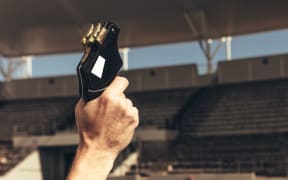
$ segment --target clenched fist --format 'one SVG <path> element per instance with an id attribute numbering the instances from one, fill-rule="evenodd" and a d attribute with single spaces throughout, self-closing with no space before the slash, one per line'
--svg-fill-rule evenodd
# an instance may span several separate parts
<path id="1" fill-rule="evenodd" d="M 75 110 L 76 120 L 80 140 L 72 167 L 67 179 L 71 180 L 82 179 L 102 179 L 106 179 L 113 165 L 115 159 L 121 150 L 122 150 L 131 142 L 135 129 L 139 123 L 138 109 L 134 106 L 130 99 L 126 98 L 124 92 L 129 83 L 127 79 L 122 77 L 116 77 L 115 79 L 105 91 L 96 99 L 86 103 L 81 99 L 76 106 Z"/>

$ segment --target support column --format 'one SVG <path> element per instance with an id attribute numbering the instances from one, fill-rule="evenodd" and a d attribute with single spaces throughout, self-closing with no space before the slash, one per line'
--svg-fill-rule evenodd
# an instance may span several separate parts
<path id="1" fill-rule="evenodd" d="M 127 48 L 124 48 L 119 51 L 122 52 L 123 64 L 123 70 L 127 71 L 129 67 L 129 63 L 128 65 L 129 61 L 128 63 L 129 57 L 129 50 L 131 49 Z"/>
<path id="2" fill-rule="evenodd" d="M 23 57 L 22 58 L 22 62 L 23 60 L 22 67 L 22 78 L 28 78 L 32 77 L 32 56 L 25 56 Z"/>
<path id="3" fill-rule="evenodd" d="M 30 56 L 25 56 L 27 57 L 13 58 L 6 59 L 2 58 L 0 60 L 0 74 L 3 77 L 4 81 L 11 81 L 17 72 L 17 76 L 19 76 L 22 78 L 28 78 L 32 76 L 32 57 Z"/>
<path id="4" fill-rule="evenodd" d="M 207 62 L 207 74 L 211 74 L 214 73 L 213 62 L 212 62 L 214 58 L 218 52 L 223 43 L 222 40 L 219 40 L 217 45 L 216 46 L 214 50 L 212 50 L 211 45 L 212 47 L 213 40 L 211 39 L 208 39 L 204 40 L 200 40 L 198 41 L 201 49 L 206 58 Z"/>
<path id="5" fill-rule="evenodd" d="M 207 74 L 212 74 L 213 72 L 213 64 L 212 62 L 213 58 L 211 52 L 211 46 L 213 42 L 213 40 L 212 39 L 208 39 L 206 43 L 206 49 L 203 49 L 204 54 L 206 54 L 207 64 Z"/>
<path id="6" fill-rule="evenodd" d="M 205 9 L 199 9 L 201 10 L 189 11 L 184 13 L 184 18 L 194 38 L 198 38 L 198 40 L 200 47 L 204 54 L 207 61 L 207 74 L 210 74 L 214 72 L 213 68 L 213 64 L 212 62 L 215 56 L 219 50 L 222 44 L 226 43 L 226 54 L 227 60 L 231 60 L 231 43 L 232 37 L 228 36 L 226 37 L 222 37 L 219 41 L 218 45 L 216 46 L 214 50 L 213 51 L 211 47 L 213 40 L 208 38 L 207 31 L 207 21 Z"/>
<path id="7" fill-rule="evenodd" d="M 232 59 L 232 54 L 231 45 L 232 37 L 231 36 L 227 36 L 226 38 L 225 36 L 226 46 L 226 60 L 229 61 Z"/>

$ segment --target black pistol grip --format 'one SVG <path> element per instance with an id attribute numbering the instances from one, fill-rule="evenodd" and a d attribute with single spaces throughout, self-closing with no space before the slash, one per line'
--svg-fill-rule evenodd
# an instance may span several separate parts
<path id="1" fill-rule="evenodd" d="M 98 36 L 88 37 L 90 42 L 86 43 L 86 48 L 83 56 L 80 62 L 77 67 L 77 73 L 79 81 L 79 93 L 82 98 L 87 102 L 92 100 L 100 96 L 106 88 L 114 79 L 117 75 L 123 64 L 121 57 L 118 50 L 118 44 L 117 46 L 119 32 L 120 30 L 117 25 L 110 22 L 105 22 L 102 27 L 105 31 L 105 32 L 101 34 L 102 31 L 99 32 Z"/>

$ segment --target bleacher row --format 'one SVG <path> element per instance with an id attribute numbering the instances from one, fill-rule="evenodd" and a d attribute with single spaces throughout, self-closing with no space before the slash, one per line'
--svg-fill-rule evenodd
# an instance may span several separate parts
<path id="1" fill-rule="evenodd" d="M 75 129 L 74 108 L 79 97 L 71 97 L 69 98 L 37 99 L 24 100 L 2 101 L 0 107 L 0 118 L 1 116 L 0 126 L 5 128 L 0 133 L 1 140 L 11 140 L 12 135 L 20 136 L 41 135 L 52 135 L 59 131 L 67 129 Z M 128 93 L 127 96 L 132 99 L 134 103 L 140 110 L 141 127 L 149 127 L 165 129 L 176 128 L 173 119 L 174 116 L 191 95 L 193 95 L 197 89 L 185 88 L 187 89 L 181 89 L 166 91 L 145 92 L 141 93 L 138 92 L 134 93 Z"/>
<path id="2" fill-rule="evenodd" d="M 29 138 L 31 136 L 52 135 L 59 131 L 69 128 L 75 127 L 74 112 L 74 108 L 76 101 L 76 97 L 71 97 L 69 98 L 44 99 L 14 100 L 9 101 L 5 100 L 0 102 L 0 128 L 1 126 L 0 135 L 0 176 L 4 175 L 26 157 L 34 150 L 37 148 L 36 144 L 29 147 L 13 147 L 12 136 L 18 136 L 25 137 Z"/>
<path id="3" fill-rule="evenodd" d="M 201 88 L 189 98 L 188 103 L 184 104 L 174 117 L 174 119 L 179 135 L 178 139 L 169 143 L 156 141 L 146 142 L 142 143 L 140 167 L 144 170 L 157 171 L 167 171 L 169 165 L 173 167 L 170 173 L 221 172 L 219 173 L 234 172 L 254 172 L 259 175 L 280 176 L 286 176 L 288 165 L 288 144 L 286 141 L 288 133 L 288 113 L 287 109 L 288 105 L 288 80 L 272 80 L 234 84 L 221 85 Z"/>
<path id="4" fill-rule="evenodd" d="M 181 133 L 188 133 L 194 136 L 209 136 L 228 135 L 251 134 L 276 133 L 283 133 L 288 132 L 288 84 L 288 80 L 271 80 L 269 81 L 224 85 L 216 86 L 202 89 L 201 93 L 190 102 L 178 116 L 179 126 Z"/>
<path id="5" fill-rule="evenodd" d="M 140 123 L 140 127 L 145 128 L 168 129 L 175 129 L 176 125 L 173 118 L 176 114 L 181 108 L 189 99 L 192 96 L 199 90 L 195 88 L 182 88 L 180 89 L 163 90 L 155 91 L 149 91 L 132 93 L 128 93 L 127 96 L 133 101 L 135 106 L 139 109 Z"/>
<path id="6" fill-rule="evenodd" d="M 1 119 L 0 124 L 1 127 L 6 127 L 1 129 L 0 134 L 1 140 L 6 141 L 11 141 L 13 133 L 16 135 L 35 135 L 48 134 L 52 135 L 58 130 L 62 130 L 69 127 L 74 126 L 74 108 L 76 101 L 76 97 L 72 97 L 68 98 L 44 99 L 17 100 L 7 101 L 1 101 L 0 106 L 0 115 Z"/>
<path id="7" fill-rule="evenodd" d="M 241 66 L 237 60 L 233 66 L 233 61 L 221 66 L 217 74 L 206 76 L 195 76 L 195 65 L 175 67 L 175 72 L 172 67 L 149 70 L 136 70 L 123 73 L 130 81 L 130 87 L 127 95 L 140 110 L 140 129 L 161 129 L 178 131 L 178 138 L 171 142 L 155 141 L 141 142 L 141 149 L 140 168 L 159 171 L 159 162 L 162 170 L 166 171 L 169 164 L 173 167 L 171 174 L 186 170 L 197 172 L 255 172 L 266 175 L 287 175 L 288 157 L 287 145 L 284 141 L 288 133 L 287 109 L 288 105 L 288 83 L 286 69 L 281 66 L 286 63 L 286 56 L 282 55 L 277 64 L 260 58 L 250 61 L 240 61 L 245 65 Z M 74 76 L 70 77 L 52 78 L 35 80 L 35 88 L 27 87 L 21 90 L 16 88 L 33 82 L 33 80 L 16 80 L 4 88 L 11 90 L 7 97 L 0 101 L 0 125 L 1 129 L 0 134 L 0 140 L 11 141 L 13 132 L 18 136 L 41 135 L 52 135 L 59 131 L 70 129 L 75 129 L 74 108 L 78 98 L 77 89 L 77 82 Z M 270 73 L 274 76 L 262 79 L 257 76 L 262 73 L 262 69 Z M 243 79 L 229 69 L 235 69 Z M 271 63 L 273 71 L 268 68 Z M 262 63 L 256 68 L 258 62 Z M 33 88 L 38 92 L 32 92 Z M 45 94 L 44 89 L 49 91 Z M 279 76 L 276 75 L 279 69 Z M 232 72 L 232 76 L 227 75 Z M 36 97 L 31 96 L 35 93 Z"/>
<path id="8" fill-rule="evenodd" d="M 267 135 L 249 135 L 205 137 L 178 137 L 178 140 L 167 142 L 160 141 L 148 142 L 142 142 L 141 147 L 140 165 L 139 166 L 143 171 L 147 170 L 153 173 L 153 171 L 165 171 L 169 173 L 217 173 L 254 172 L 258 175 L 281 176 L 287 176 L 287 151 L 288 145 L 286 141 L 288 135 L 265 134 Z"/>

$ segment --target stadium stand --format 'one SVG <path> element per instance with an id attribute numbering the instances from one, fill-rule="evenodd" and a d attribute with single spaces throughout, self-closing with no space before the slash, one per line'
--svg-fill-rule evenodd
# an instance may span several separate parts
<path id="1" fill-rule="evenodd" d="M 288 80 L 271 80 L 267 81 L 248 83 L 234 84 L 220 85 L 202 89 L 201 93 L 195 98 L 179 113 L 180 129 L 180 133 L 189 133 L 194 136 L 211 136 L 228 135 L 251 134 L 274 133 L 288 132 L 287 114 L 288 115 L 286 110 L 287 104 Z"/>
<path id="2" fill-rule="evenodd" d="M 145 128 L 150 127 L 148 128 L 167 129 L 175 129 L 175 125 L 173 122 L 173 118 L 186 101 L 199 90 L 196 88 L 182 88 L 180 89 L 161 90 L 155 91 L 146 91 L 142 92 L 128 93 L 127 96 L 134 102 L 135 106 L 140 109 L 139 113 L 141 121 L 140 122 L 140 127 Z"/>
<path id="3" fill-rule="evenodd" d="M 287 176 L 288 161 L 287 156 L 288 145 L 286 141 L 288 133 L 287 115 L 287 103 L 288 81 L 285 79 L 273 80 L 222 85 L 200 88 L 179 111 L 174 118 L 178 125 L 178 138 L 173 141 L 146 141 L 141 142 L 140 168 L 147 172 L 166 171 L 170 168 L 170 173 L 203 173 L 254 172 L 258 175 L 279 176 Z"/>
<path id="4" fill-rule="evenodd" d="M 195 76 L 195 65 L 175 67 L 175 71 L 170 67 L 136 70 L 121 73 L 132 82 L 127 95 L 140 110 L 140 125 L 139 130 L 153 132 L 149 137 L 137 140 L 137 146 L 123 152 L 115 164 L 119 165 L 132 152 L 139 152 L 139 165 L 133 167 L 128 174 L 141 173 L 148 175 L 159 172 L 163 172 L 171 174 L 186 173 L 233 173 L 237 172 L 246 173 L 254 172 L 258 175 L 281 176 L 287 176 L 288 160 L 288 145 L 285 141 L 288 134 L 287 111 L 287 97 L 288 84 L 286 68 L 286 55 L 263 58 L 263 57 L 227 62 L 221 62 L 217 73 L 210 75 Z M 32 98 L 33 94 L 32 90 L 15 95 L 23 84 L 33 84 L 33 80 L 13 81 L 8 87 L 12 88 L 13 93 L 1 100 L 0 109 L 1 125 L 7 127 L 1 131 L 1 140 L 11 140 L 13 126 L 17 135 L 31 137 L 46 135 L 59 138 L 57 142 L 51 139 L 50 144 L 44 144 L 40 148 L 42 161 L 47 163 L 48 159 L 43 157 L 51 152 L 49 166 L 54 167 L 53 162 L 59 160 L 51 158 L 61 151 L 70 161 L 61 164 L 70 165 L 74 152 L 65 153 L 70 146 L 75 148 L 76 140 L 69 141 L 65 150 L 58 147 L 62 139 L 58 131 L 64 131 L 68 129 L 75 129 L 69 133 L 76 134 L 73 113 L 74 107 L 77 100 L 77 91 L 72 84 L 76 82 L 74 76 L 68 77 L 35 79 L 36 97 Z M 178 130 L 176 138 L 165 138 L 165 131 Z M 65 173 L 69 167 L 60 167 L 59 171 L 65 169 Z M 154 134 L 164 136 L 151 138 Z M 184 82 L 177 82 L 187 76 Z M 268 74 L 259 79 L 267 70 Z M 236 76 L 235 72 L 244 76 Z M 272 58 L 277 63 L 271 63 Z M 56 91 L 51 92 L 54 86 Z M 48 177 L 50 172 L 45 172 Z M 7 88 L 7 84 L 1 87 Z M 58 173 L 64 176 L 63 172 Z M 239 67 L 238 71 L 235 67 Z M 231 67 L 234 71 L 230 71 Z"/>
<path id="5" fill-rule="evenodd" d="M 7 127 L 2 130 L 0 136 L 2 140 L 11 140 L 12 136 L 12 133 L 23 135 L 29 135 L 54 134 L 56 130 L 62 130 L 70 126 L 74 125 L 74 121 L 73 112 L 76 101 L 76 98 L 59 98 L 55 99 L 51 98 L 47 99 L 39 99 L 19 100 L 1 101 L 0 110 L 0 116 L 5 118 L 0 121 L 2 127 Z"/>
<path id="6" fill-rule="evenodd" d="M 286 176 L 287 162 L 287 142 L 284 141 L 287 137 L 287 134 L 283 135 L 268 134 L 264 135 L 242 135 L 234 136 L 198 137 L 180 136 L 177 140 L 168 142 L 143 142 L 141 146 L 140 167 L 151 172 L 156 171 L 167 171 L 172 174 L 189 173 L 243 173 L 254 172 L 258 175 L 279 176 Z"/>

